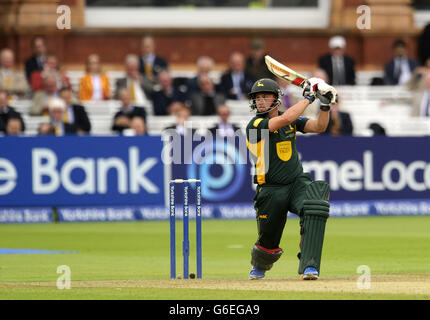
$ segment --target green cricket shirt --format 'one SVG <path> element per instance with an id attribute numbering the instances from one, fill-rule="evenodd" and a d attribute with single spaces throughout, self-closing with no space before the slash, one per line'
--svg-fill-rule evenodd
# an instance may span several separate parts
<path id="1" fill-rule="evenodd" d="M 256 115 L 248 124 L 246 130 L 248 148 L 255 162 L 255 169 L 254 182 L 260 185 L 267 184 L 290 184 L 299 175 L 304 172 L 296 148 L 296 131 L 304 132 L 304 128 L 308 118 L 304 117 L 300 117 L 292 123 L 273 132 L 269 132 L 268 124 L 270 118 Z M 279 116 L 284 113 L 278 111 Z"/>

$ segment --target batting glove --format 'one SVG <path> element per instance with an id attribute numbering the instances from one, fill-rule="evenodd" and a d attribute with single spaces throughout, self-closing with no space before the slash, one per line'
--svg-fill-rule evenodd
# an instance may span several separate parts
<path id="1" fill-rule="evenodd" d="M 312 86 L 308 81 L 304 87 L 303 95 L 305 99 L 307 99 L 311 102 L 309 103 L 313 103 L 316 98 L 316 92 Z"/>

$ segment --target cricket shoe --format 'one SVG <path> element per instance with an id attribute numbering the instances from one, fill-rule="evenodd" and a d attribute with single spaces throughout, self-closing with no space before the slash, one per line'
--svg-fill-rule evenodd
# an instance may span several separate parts
<path id="1" fill-rule="evenodd" d="M 312 267 L 307 267 L 304 271 L 303 275 L 301 275 L 301 279 L 304 280 L 317 280 L 319 276 L 319 272 L 314 268 Z"/>
<path id="2" fill-rule="evenodd" d="M 254 280 L 263 279 L 265 275 L 265 270 L 262 270 L 255 267 L 254 266 L 251 270 L 249 278 L 252 280 Z"/>

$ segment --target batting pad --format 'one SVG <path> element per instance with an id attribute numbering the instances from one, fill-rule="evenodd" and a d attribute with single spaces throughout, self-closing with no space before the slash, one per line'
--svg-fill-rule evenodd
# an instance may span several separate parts
<path id="1" fill-rule="evenodd" d="M 283 252 L 281 248 L 270 250 L 271 249 L 266 249 L 258 245 L 254 245 L 254 246 L 251 251 L 251 265 L 252 265 L 257 268 L 263 270 L 270 270 L 272 267 L 274 262 L 276 262 L 281 256 Z"/>
<path id="2" fill-rule="evenodd" d="M 329 195 L 329 187 L 327 183 L 322 181 L 317 181 L 312 183 L 307 187 L 306 194 L 306 200 L 304 200 L 302 221 L 301 226 L 301 251 L 299 255 L 300 260 L 299 269 L 299 274 L 303 274 L 306 267 L 313 267 L 319 271 L 320 267 L 325 229 L 326 222 L 329 216 L 329 211 L 330 205 L 327 200 Z"/>

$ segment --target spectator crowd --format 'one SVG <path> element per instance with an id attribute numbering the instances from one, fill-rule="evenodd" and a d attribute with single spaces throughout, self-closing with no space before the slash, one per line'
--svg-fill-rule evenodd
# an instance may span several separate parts
<path id="1" fill-rule="evenodd" d="M 116 80 L 114 89 L 110 87 L 110 79 L 103 70 L 101 58 L 98 54 L 91 54 L 87 57 L 85 73 L 79 81 L 78 91 L 74 92 L 71 82 L 56 55 L 48 51 L 44 37 L 35 37 L 32 42 L 33 55 L 25 61 L 25 72 L 19 72 L 15 62 L 15 54 L 10 48 L 0 49 L 0 134 L 9 135 L 19 135 L 24 133 L 26 127 L 22 116 L 13 106 L 15 101 L 26 99 L 32 101 L 29 116 L 39 116 L 45 119 L 37 130 L 39 135 L 91 134 L 91 120 L 84 106 L 86 102 L 117 100 L 122 104 L 112 119 L 111 132 L 126 135 L 143 135 L 148 133 L 147 114 L 146 110 L 150 105 L 154 116 L 175 115 L 178 124 L 165 129 L 174 129 L 182 135 L 184 131 L 183 123 L 192 115 L 204 116 L 219 115 L 220 122 L 208 131 L 225 135 L 230 134 L 239 128 L 229 122 L 230 111 L 228 104 L 228 100 L 248 100 L 247 95 L 256 79 L 271 78 L 277 81 L 283 93 L 282 102 L 285 109 L 294 104 L 294 99 L 288 94 L 288 83 L 274 76 L 266 68 L 264 57 L 267 53 L 263 39 L 254 39 L 250 42 L 248 56 L 241 52 L 235 51 L 228 56 L 228 69 L 223 72 L 217 83 L 210 74 L 214 70 L 215 62 L 210 56 L 200 56 L 196 62 L 196 74 L 192 77 L 184 79 L 172 77 L 168 61 L 157 54 L 155 39 L 151 36 L 146 36 L 141 39 L 140 55 L 132 54 L 127 55 L 124 60 L 124 77 Z M 400 39 L 395 41 L 392 46 L 392 59 L 385 64 L 382 78 L 372 78 L 371 85 L 398 85 L 407 86 L 415 92 L 413 115 L 426 117 L 430 116 L 430 53 L 427 45 L 430 41 L 430 24 L 419 38 L 419 60 L 410 59 L 407 43 Z M 341 36 L 333 36 L 328 43 L 329 52 L 318 58 L 318 69 L 312 74 L 335 86 L 356 85 L 355 60 L 346 54 L 347 41 Z M 333 107 L 329 126 L 325 134 L 338 135 L 353 135 L 353 124 L 348 114 L 339 110 L 339 105 Z"/>

